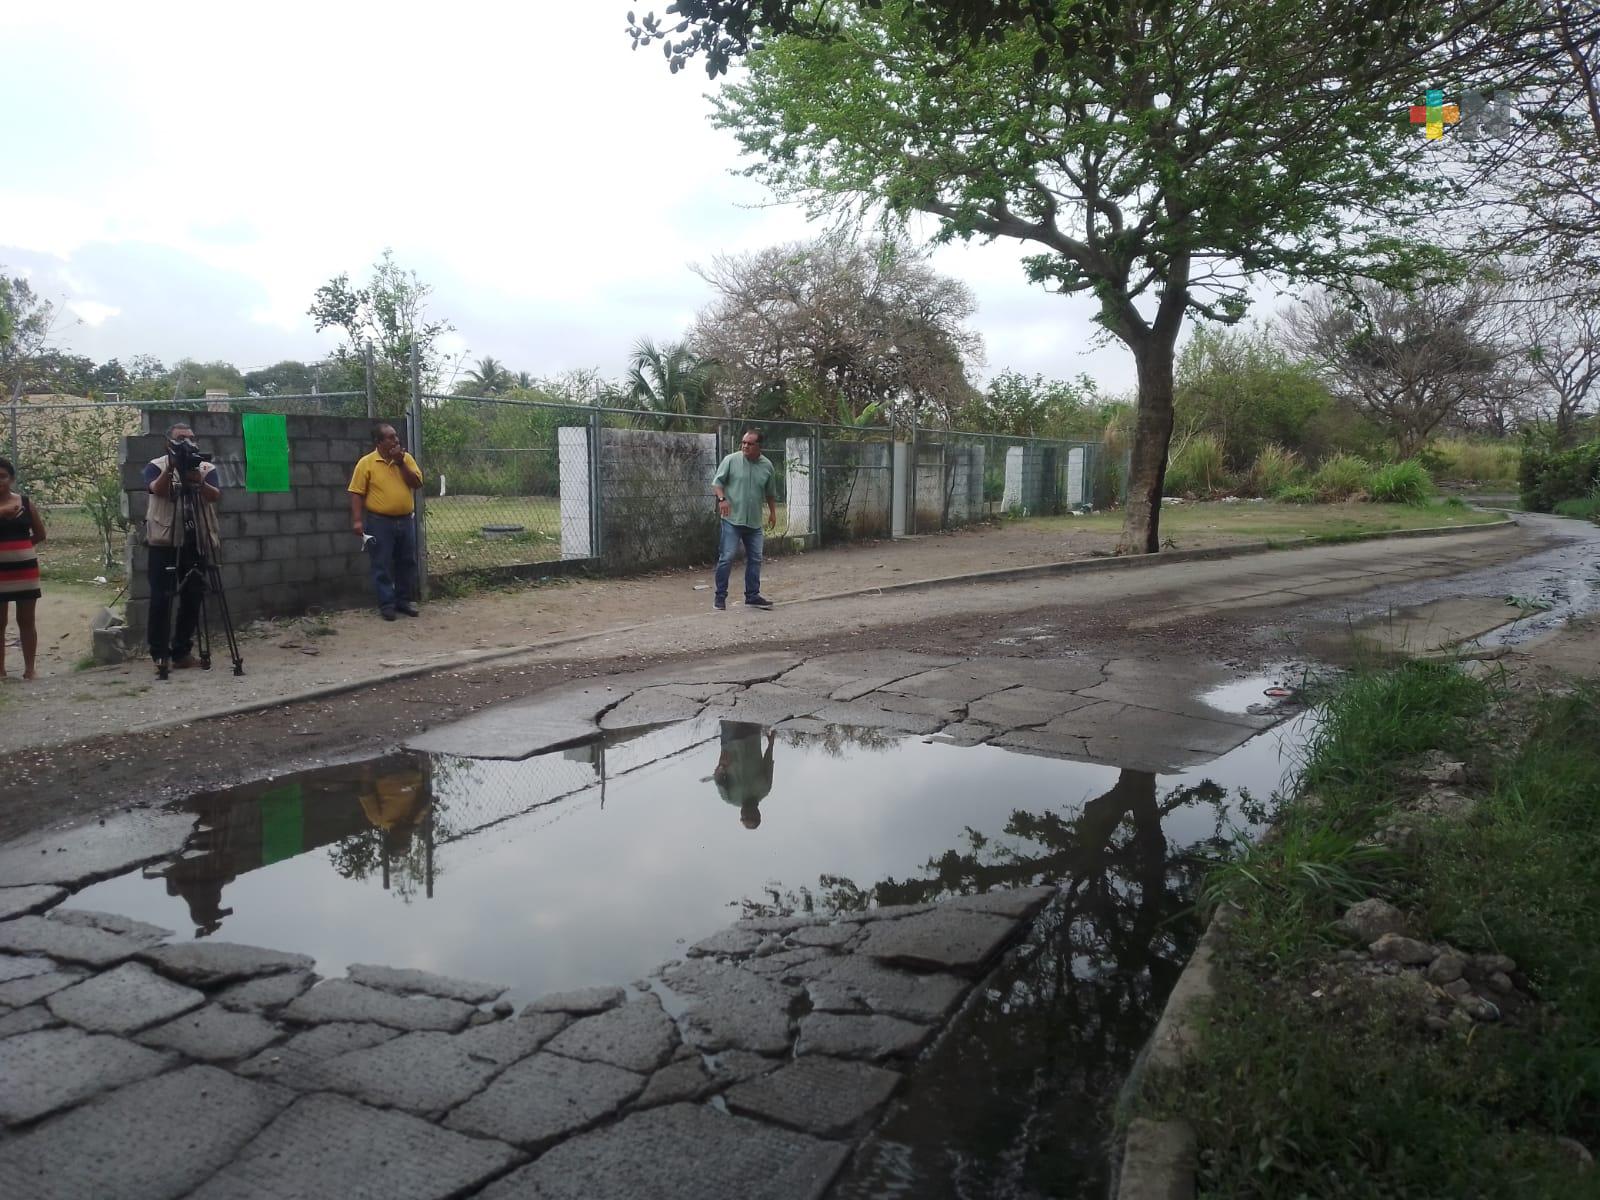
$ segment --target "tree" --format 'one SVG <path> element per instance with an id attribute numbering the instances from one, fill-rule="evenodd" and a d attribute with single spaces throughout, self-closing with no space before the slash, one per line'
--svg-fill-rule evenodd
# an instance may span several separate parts
<path id="1" fill-rule="evenodd" d="M 819 7 L 840 35 L 815 37 L 789 30 L 748 56 L 748 79 L 723 90 L 715 117 L 757 161 L 749 170 L 785 197 L 804 199 L 817 211 L 933 215 L 943 240 L 1011 237 L 1042 249 L 1027 261 L 1031 279 L 1057 291 L 1093 296 L 1101 326 L 1132 353 L 1140 380 L 1122 549 L 1150 553 L 1159 548 L 1159 505 L 1171 432 L 1175 345 L 1189 315 L 1232 323 L 1246 312 L 1245 284 L 1253 276 L 1338 283 L 1364 277 L 1404 283 L 1446 266 L 1446 253 L 1403 231 L 1421 212 L 1415 166 L 1424 144 L 1402 115 L 1442 71 L 1472 87 L 1504 76 L 1533 30 L 1530 5 L 1491 1 L 1450 10 L 1415 0 L 1362 4 L 1325 0 L 1299 5 L 1239 5 L 1200 0 L 1095 0 L 1056 6 L 1049 26 L 987 25 L 983 41 L 952 51 L 914 0 L 883 0 L 865 7 L 834 0 Z"/>
<path id="2" fill-rule="evenodd" d="M 659 347 L 647 337 L 637 343 L 631 356 L 629 371 L 625 381 L 627 400 L 630 405 L 657 412 L 685 415 L 706 413 L 716 364 L 696 355 L 687 341 L 679 341 Z"/>
<path id="3" fill-rule="evenodd" d="M 1520 340 L 1526 344 L 1527 369 L 1538 385 L 1551 426 L 1554 447 L 1567 448 L 1577 440 L 1579 420 L 1594 398 L 1600 398 L 1600 295 L 1577 299 L 1564 294 L 1560 286 L 1537 285 L 1529 303 L 1522 307 L 1519 323 Z"/>
<path id="4" fill-rule="evenodd" d="M 464 380 L 457 386 L 456 391 L 464 395 L 494 396 L 515 386 L 514 377 L 493 357 L 486 356 L 479 359 L 473 369 L 468 371 Z"/>
<path id="5" fill-rule="evenodd" d="M 1248 467 L 1268 442 L 1305 451 L 1305 436 L 1315 417 L 1330 405 L 1330 395 L 1308 363 L 1292 359 L 1267 326 L 1246 330 L 1199 327 L 1184 346 L 1178 358 L 1175 375 L 1175 427 L 1186 435 L 1208 433 L 1219 439 L 1229 466 L 1237 471 Z"/>
<path id="6" fill-rule="evenodd" d="M 832 421 L 843 407 L 851 422 L 871 404 L 895 418 L 944 423 L 971 395 L 966 367 L 981 361 L 981 338 L 965 326 L 977 306 L 965 285 L 935 273 L 920 255 L 904 253 L 890 243 L 874 240 L 858 244 L 836 233 L 809 243 L 778 246 L 749 255 L 720 257 L 698 273 L 717 290 L 718 298 L 697 317 L 690 340 L 697 354 L 720 364 L 719 389 L 731 413 Z"/>
<path id="7" fill-rule="evenodd" d="M 414 348 L 425 388 L 434 385 L 441 361 L 435 345 L 439 337 L 454 328 L 447 320 L 427 320 L 427 300 L 433 289 L 413 271 L 404 270 L 394 262 L 392 250 L 385 250 L 365 286 L 353 286 L 347 273 L 342 273 L 317 289 L 309 312 L 318 331 L 334 327 L 347 339 L 335 354 L 339 362 L 360 363 L 369 344 L 374 348 L 373 393 L 381 413 L 394 417 L 403 410 L 410 392 L 411 356 Z"/>
<path id="8" fill-rule="evenodd" d="M 1503 284 L 1480 277 L 1460 284 L 1442 285 L 1408 294 L 1368 284 L 1357 287 L 1353 301 L 1323 291 L 1309 298 L 1287 318 L 1296 340 L 1335 394 L 1379 424 L 1407 457 L 1420 451 L 1438 427 L 1470 406 L 1522 393 L 1528 385 L 1515 371 L 1508 339 L 1514 312 L 1504 301 Z"/>
<path id="9" fill-rule="evenodd" d="M 982 394 L 975 393 L 953 418 L 959 429 L 1048 438 L 1084 438 L 1096 435 L 1106 422 L 1103 402 L 1091 377 L 1081 374 L 1074 381 L 1048 380 L 1037 373 L 1030 378 L 1008 368 L 996 374 Z"/>
<path id="10" fill-rule="evenodd" d="M 0 390 L 7 401 L 28 392 L 50 339 L 56 319 L 55 306 L 36 292 L 24 276 L 8 277 L 0 270 Z"/>

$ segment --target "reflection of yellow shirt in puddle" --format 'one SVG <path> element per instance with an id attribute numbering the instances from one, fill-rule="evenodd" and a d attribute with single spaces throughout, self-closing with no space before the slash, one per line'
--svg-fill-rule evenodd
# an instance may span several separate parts
<path id="1" fill-rule="evenodd" d="M 762 725 L 742 722 L 723 722 L 721 754 L 713 779 L 723 801 L 741 808 L 758 804 L 769 794 L 773 781 L 773 759 L 762 750 Z"/>
<path id="2" fill-rule="evenodd" d="M 360 804 L 368 820 L 374 827 L 387 831 L 402 826 L 414 825 L 423 819 L 431 808 L 421 771 L 404 771 L 379 775 L 370 787 L 360 793 Z"/>

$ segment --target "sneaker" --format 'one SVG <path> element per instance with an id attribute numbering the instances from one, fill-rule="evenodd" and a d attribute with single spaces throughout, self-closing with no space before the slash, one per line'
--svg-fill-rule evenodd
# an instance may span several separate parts
<path id="1" fill-rule="evenodd" d="M 386 608 L 380 611 L 382 619 L 386 621 L 395 621 L 398 615 L 394 609 Z"/>
<path id="2" fill-rule="evenodd" d="M 412 617 L 420 617 L 420 612 L 418 607 L 414 602 L 407 601 L 396 606 L 398 612 L 404 615 Z"/>
<path id="3" fill-rule="evenodd" d="M 722 611 L 726 609 L 726 600 L 722 598 L 715 598 L 713 601 L 713 609 L 717 611 Z"/>
<path id="4" fill-rule="evenodd" d="M 763 596 L 758 595 L 745 601 L 746 606 L 762 609 L 772 609 L 775 603 Z"/>

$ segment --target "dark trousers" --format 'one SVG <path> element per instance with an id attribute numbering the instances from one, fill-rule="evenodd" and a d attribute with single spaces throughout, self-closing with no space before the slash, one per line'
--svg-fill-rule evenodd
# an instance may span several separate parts
<path id="1" fill-rule="evenodd" d="M 201 615 L 208 564 L 191 545 L 182 548 L 159 546 L 148 546 L 148 576 L 150 592 L 148 638 L 151 655 L 154 660 L 180 659 L 190 654 Z M 172 603 L 175 592 L 179 596 L 176 624 L 172 624 Z"/>
<path id="2" fill-rule="evenodd" d="M 413 516 L 392 517 L 367 511 L 364 521 L 364 531 L 374 539 L 367 549 L 371 580 L 381 610 L 390 610 L 411 601 L 417 568 L 416 553 L 416 530 Z"/>

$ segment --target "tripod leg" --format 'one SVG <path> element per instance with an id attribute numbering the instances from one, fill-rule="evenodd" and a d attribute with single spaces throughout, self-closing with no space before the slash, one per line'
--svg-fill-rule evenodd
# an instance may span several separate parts
<path id="1" fill-rule="evenodd" d="M 237 677 L 243 674 L 243 664 L 236 633 L 232 620 L 221 578 L 220 569 L 214 562 L 208 566 L 208 593 L 215 597 L 215 602 L 233 665 L 233 672 Z"/>

